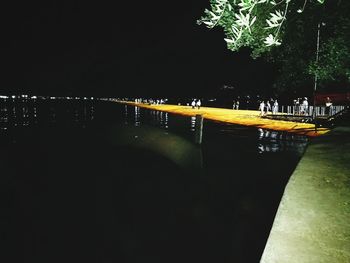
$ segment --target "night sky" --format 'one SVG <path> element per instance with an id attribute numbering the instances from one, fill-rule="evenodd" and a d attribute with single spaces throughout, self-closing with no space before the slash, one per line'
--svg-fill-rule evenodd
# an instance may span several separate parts
<path id="1" fill-rule="evenodd" d="M 195 21 L 200 18 L 205 8 L 209 7 L 209 0 L 173 1 L 88 1 L 56 1 L 8 1 L 2 8 L 1 24 L 2 30 L 2 63 L 5 68 L 1 82 L 0 94 L 15 94 L 72 96 L 104 96 L 108 97 L 131 96 L 183 96 L 215 94 L 223 85 L 229 85 L 248 93 L 258 87 L 264 89 L 272 85 L 273 67 L 260 60 L 253 60 L 246 49 L 236 54 L 226 49 L 223 32 L 219 29 L 208 30 L 204 25 L 198 26 Z"/>

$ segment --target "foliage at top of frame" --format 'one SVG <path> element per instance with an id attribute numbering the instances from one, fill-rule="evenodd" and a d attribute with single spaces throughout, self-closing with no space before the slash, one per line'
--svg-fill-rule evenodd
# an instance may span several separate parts
<path id="1" fill-rule="evenodd" d="M 196 22 L 199 24 L 203 24 L 210 29 L 218 26 L 223 28 L 226 37 L 224 39 L 229 50 L 236 51 L 245 46 L 252 48 L 252 56 L 256 57 L 267 51 L 271 50 L 272 47 L 281 45 L 283 36 L 286 19 L 303 13 L 309 0 L 304 0 L 304 2 L 300 7 L 300 1 L 292 0 L 210 0 L 210 9 L 204 11 L 205 15 Z M 326 0 L 313 0 L 312 4 L 323 4 Z"/>

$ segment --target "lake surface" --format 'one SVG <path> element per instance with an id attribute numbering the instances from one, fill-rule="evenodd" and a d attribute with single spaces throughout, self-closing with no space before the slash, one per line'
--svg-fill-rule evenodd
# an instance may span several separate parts
<path id="1" fill-rule="evenodd" d="M 203 141 L 201 146 L 194 144 L 194 118 L 95 100 L 34 100 L 25 101 L 1 100 L 0 105 L 0 154 L 1 174 L 0 178 L 1 208 L 1 262 L 216 262 L 259 262 L 281 198 L 286 184 L 302 155 L 308 142 L 307 137 L 204 120 Z"/>

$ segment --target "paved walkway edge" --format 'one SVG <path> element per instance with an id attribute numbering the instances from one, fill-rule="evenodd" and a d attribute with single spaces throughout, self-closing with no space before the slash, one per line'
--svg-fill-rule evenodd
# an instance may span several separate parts
<path id="1" fill-rule="evenodd" d="M 281 201 L 265 248 L 260 263 L 350 263 L 350 127 L 338 127 L 325 135 L 312 139 L 305 153 L 291 177 L 286 187 Z"/>

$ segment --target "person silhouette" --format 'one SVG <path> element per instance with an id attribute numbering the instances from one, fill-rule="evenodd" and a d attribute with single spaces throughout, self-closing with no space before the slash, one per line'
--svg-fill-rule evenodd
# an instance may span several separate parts
<path id="1" fill-rule="evenodd" d="M 265 105 L 264 101 L 261 101 L 259 107 L 260 112 L 260 116 L 263 116 L 264 115 Z"/>
<path id="2" fill-rule="evenodd" d="M 326 108 L 325 113 L 326 115 L 330 115 L 332 103 L 331 99 L 328 97 L 327 97 L 325 101 L 325 104 Z"/>
<path id="3" fill-rule="evenodd" d="M 196 105 L 196 102 L 194 98 L 191 104 L 193 110 L 194 109 Z"/>
<path id="4" fill-rule="evenodd" d="M 278 112 L 278 102 L 276 98 L 273 104 L 273 114 L 277 114 Z"/>
<path id="5" fill-rule="evenodd" d="M 196 103 L 197 108 L 200 109 L 201 103 L 200 99 L 198 99 Z"/>

